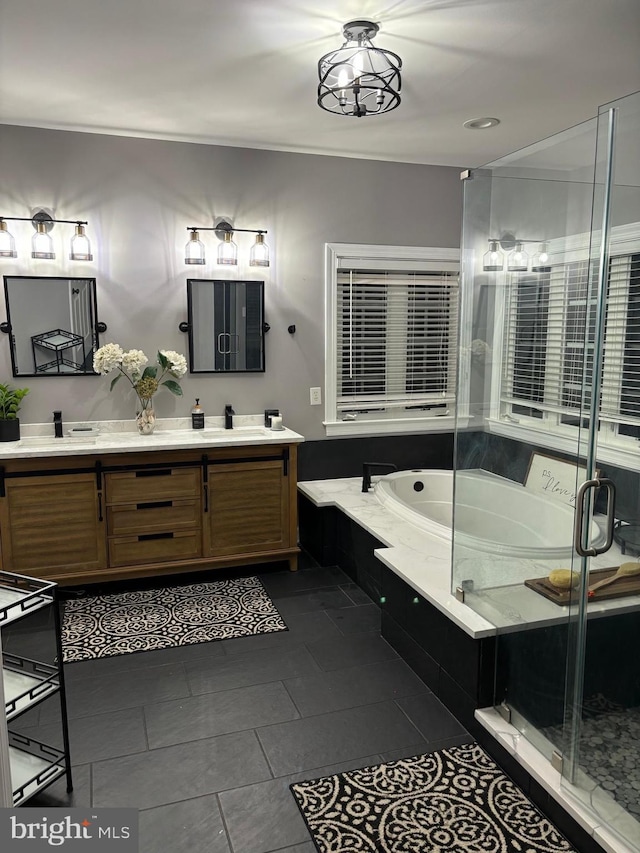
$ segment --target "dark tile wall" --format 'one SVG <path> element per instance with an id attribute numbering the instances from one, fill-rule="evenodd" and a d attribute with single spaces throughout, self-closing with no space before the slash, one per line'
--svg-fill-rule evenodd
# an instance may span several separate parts
<path id="1" fill-rule="evenodd" d="M 438 468 L 451 469 L 453 464 L 453 433 L 432 433 L 428 434 L 350 438 L 340 438 L 303 442 L 298 448 L 298 481 L 362 476 L 362 462 L 389 462 L 395 464 L 399 470 L 414 468 Z"/>

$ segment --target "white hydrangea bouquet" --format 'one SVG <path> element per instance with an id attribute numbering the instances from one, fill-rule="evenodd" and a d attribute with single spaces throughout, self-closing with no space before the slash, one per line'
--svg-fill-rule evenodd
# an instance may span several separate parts
<path id="1" fill-rule="evenodd" d="M 148 365 L 149 360 L 143 351 L 133 349 L 125 352 L 119 344 L 109 343 L 99 348 L 94 355 L 93 367 L 96 372 L 102 375 L 106 375 L 116 370 L 120 372 L 111 380 L 110 391 L 123 376 L 129 381 L 137 396 L 138 402 L 136 420 L 139 431 L 143 434 L 152 433 L 155 426 L 155 413 L 153 409 L 153 396 L 163 386 L 176 396 L 182 396 L 182 389 L 177 381 L 187 372 L 187 363 L 184 356 L 174 351 L 160 349 L 157 354 L 157 365 Z"/>

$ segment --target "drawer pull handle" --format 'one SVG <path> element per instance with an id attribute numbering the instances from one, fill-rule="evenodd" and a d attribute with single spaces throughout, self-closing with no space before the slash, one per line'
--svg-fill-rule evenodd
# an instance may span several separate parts
<path id="1" fill-rule="evenodd" d="M 144 541 L 160 539 L 171 539 L 175 536 L 173 532 L 166 532 L 164 533 L 144 534 L 137 537 L 138 541 Z"/>
<path id="2" fill-rule="evenodd" d="M 170 499 L 165 501 L 145 502 L 135 504 L 137 510 L 167 507 L 172 507 L 173 503 Z"/>
<path id="3" fill-rule="evenodd" d="M 169 469 L 153 469 L 149 470 L 139 470 L 135 472 L 135 477 L 138 478 L 143 477 L 166 476 L 171 476 L 173 472 Z"/>

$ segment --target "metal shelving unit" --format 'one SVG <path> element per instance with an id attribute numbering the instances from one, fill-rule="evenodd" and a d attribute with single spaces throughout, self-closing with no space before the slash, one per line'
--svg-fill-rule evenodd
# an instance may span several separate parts
<path id="1" fill-rule="evenodd" d="M 66 775 L 68 792 L 72 791 L 72 782 L 61 641 L 59 606 L 55 583 L 6 572 L 0 571 L 0 630 L 44 608 L 53 608 L 56 652 L 56 660 L 54 664 L 37 661 L 9 652 L 2 653 L 2 670 L 5 704 L 5 718 L 8 723 L 46 699 L 57 693 L 60 701 L 63 750 L 40 742 L 23 734 L 9 730 L 9 760 L 14 807 L 22 804 L 57 779 Z"/>

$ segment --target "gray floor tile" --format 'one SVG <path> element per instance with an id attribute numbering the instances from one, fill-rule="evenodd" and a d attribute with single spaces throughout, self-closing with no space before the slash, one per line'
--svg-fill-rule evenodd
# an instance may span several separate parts
<path id="1" fill-rule="evenodd" d="M 262 648 L 271 648 L 285 650 L 309 641 L 340 636 L 341 632 L 324 611 L 302 614 L 291 614 L 287 616 L 286 623 L 289 630 L 251 636 L 220 641 L 219 645 L 230 655 L 243 654 Z"/>
<path id="2" fill-rule="evenodd" d="M 464 728 L 435 695 L 431 694 L 398 699 L 397 703 L 400 707 L 428 741 L 438 741 L 466 733 Z"/>
<path id="3" fill-rule="evenodd" d="M 337 610 L 328 610 L 327 613 L 343 634 L 350 634 L 377 631 L 380 632 L 381 622 L 381 610 L 374 604 L 365 605 L 349 607 Z"/>
<path id="4" fill-rule="evenodd" d="M 322 589 L 309 591 L 278 598 L 274 603 L 286 623 L 289 615 L 354 606 L 352 600 L 337 586 Z"/>
<path id="5" fill-rule="evenodd" d="M 374 754 L 367 756 L 363 756 L 332 764 L 304 770 L 287 776 L 289 784 L 322 778 L 351 770 L 358 769 L 379 764 L 382 760 L 380 754 Z"/>
<path id="6" fill-rule="evenodd" d="M 270 853 L 316 853 L 317 849 L 315 845 L 311 840 L 309 842 L 278 850 L 271 851 Z"/>
<path id="7" fill-rule="evenodd" d="M 165 703 L 154 704 L 144 708 L 150 749 L 257 727 L 299 718 L 299 714 L 281 682 L 264 684 L 205 694 Z"/>
<path id="8" fill-rule="evenodd" d="M 139 812 L 139 853 L 197 853 L 229 853 L 230 849 L 222 820 L 216 795 L 210 795 Z"/>
<path id="9" fill-rule="evenodd" d="M 136 755 L 99 762 L 93 765 L 93 805 L 97 807 L 127 806 L 145 809 L 193 798 L 269 779 L 272 775 L 254 732 L 241 732 L 154 750 Z"/>
<path id="10" fill-rule="evenodd" d="M 351 707 L 370 704 L 429 691 L 424 684 L 400 658 L 363 666 L 346 668 L 286 680 L 285 685 L 302 716 L 310 716 Z"/>
<path id="11" fill-rule="evenodd" d="M 408 748 L 404 748 L 383 753 L 381 757 L 383 762 L 388 762 L 423 754 L 434 752 L 438 750 L 454 746 L 459 746 L 472 743 L 473 739 L 466 731 L 464 734 L 438 741 L 428 742 L 421 744 L 415 744 Z"/>
<path id="12" fill-rule="evenodd" d="M 72 774 L 73 792 L 67 793 L 66 775 L 59 779 L 28 801 L 27 806 L 44 808 L 55 807 L 88 807 L 92 805 L 91 798 L 91 768 L 90 765 L 72 766 Z"/>
<path id="13" fill-rule="evenodd" d="M 289 780 L 285 777 L 221 793 L 219 798 L 234 853 L 265 853 L 307 841 L 309 837 L 309 833 L 295 801 L 289 789 Z"/>
<path id="14" fill-rule="evenodd" d="M 394 659 L 399 657 L 393 648 L 376 631 L 364 634 L 358 634 L 332 639 L 316 641 L 307 644 L 308 649 L 322 670 L 329 671 L 340 668 L 369 664 L 385 660 Z"/>
<path id="15" fill-rule="evenodd" d="M 85 764 L 114 757 L 146 751 L 147 745 L 142 708 L 135 708 L 78 718 L 69 720 L 70 751 L 72 763 Z M 62 748 L 62 723 L 59 721 L 40 726 L 29 734 L 45 743 Z"/>
<path id="16" fill-rule="evenodd" d="M 104 676 L 96 675 L 85 678 L 73 679 L 67 683 L 67 709 L 70 718 L 91 715 L 100 711 L 119 710 L 188 696 L 190 693 L 182 663 L 108 674 Z M 40 719 L 41 724 L 50 719 L 59 719 L 59 708 L 50 702 L 51 710 L 42 708 Z"/>
<path id="17" fill-rule="evenodd" d="M 349 583 L 350 579 L 338 566 L 332 566 L 292 572 L 287 571 L 261 575 L 261 580 L 267 592 L 274 601 L 281 597 L 304 591 L 312 590 Z"/>
<path id="18" fill-rule="evenodd" d="M 298 772 L 306 769 L 394 749 L 419 741 L 421 736 L 394 702 L 385 702 L 301 719 L 262 728 L 257 731 L 275 777 Z"/>
<path id="19" fill-rule="evenodd" d="M 340 588 L 348 595 L 355 605 L 364 605 L 371 604 L 372 600 L 363 589 L 361 589 L 356 583 L 349 583 L 347 584 L 342 584 Z"/>
<path id="20" fill-rule="evenodd" d="M 313 672 L 318 672 L 318 668 L 308 650 L 299 644 L 283 652 L 276 648 L 259 649 L 253 652 L 239 655 L 228 655 L 223 658 L 206 662 L 190 662 L 185 664 L 188 682 L 193 694 L 207 693 L 281 680 Z"/>
<path id="21" fill-rule="evenodd" d="M 65 678 L 67 682 L 80 678 L 109 675 L 115 673 L 126 672 L 158 666 L 174 664 L 189 660 L 223 656 L 225 652 L 221 640 L 209 642 L 114 656 L 92 660 L 74 662 L 65 664 Z"/>

